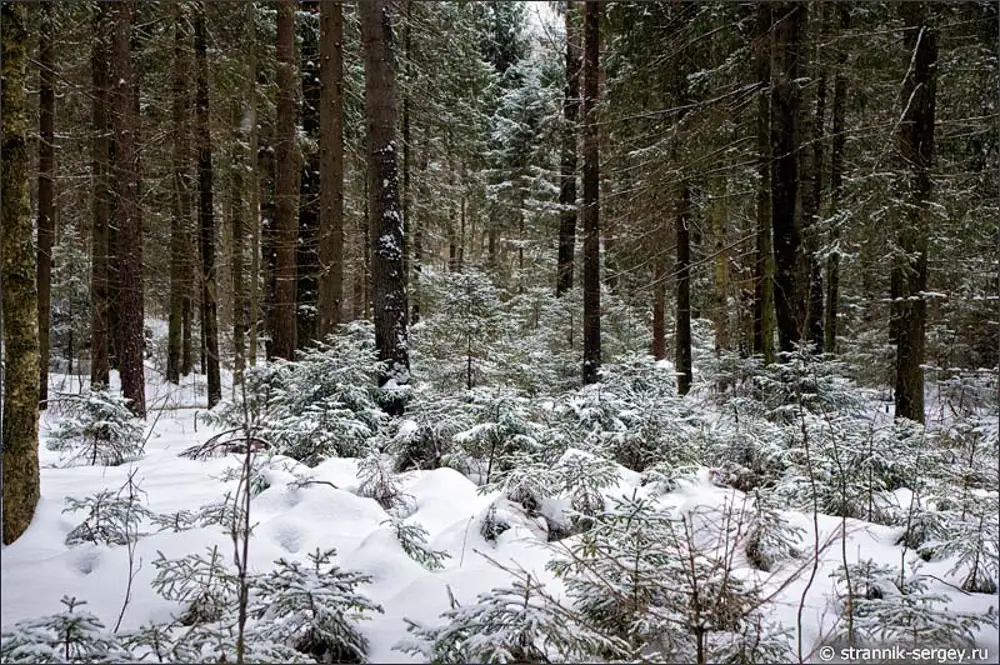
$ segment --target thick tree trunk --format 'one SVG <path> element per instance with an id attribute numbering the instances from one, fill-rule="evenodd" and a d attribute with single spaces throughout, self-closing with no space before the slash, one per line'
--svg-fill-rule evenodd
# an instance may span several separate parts
<path id="1" fill-rule="evenodd" d="M 109 227 L 111 211 L 110 175 L 109 98 L 110 77 L 108 53 L 110 49 L 107 17 L 108 5 L 98 3 L 94 23 L 95 32 L 92 44 L 91 60 L 92 74 L 92 173 L 93 177 L 91 271 L 91 386 L 108 386 L 109 380 L 109 280 L 108 269 L 110 246 L 110 234 Z"/>
<path id="2" fill-rule="evenodd" d="M 930 9 L 925 3 L 905 3 L 899 6 L 905 26 L 904 43 L 907 47 L 905 61 L 908 68 L 900 96 L 902 112 L 896 138 L 897 150 L 902 166 L 910 172 L 901 177 L 900 199 L 906 201 L 905 220 L 898 237 L 900 256 L 897 260 L 899 280 L 898 318 L 896 357 L 896 389 L 895 416 L 920 422 L 924 421 L 924 383 L 922 367 L 925 354 L 925 327 L 926 305 L 923 294 L 927 285 L 927 258 L 929 227 L 929 206 L 932 189 L 931 169 L 933 164 L 936 101 L 937 37 L 935 29 L 930 25 Z"/>
<path id="3" fill-rule="evenodd" d="M 771 4 L 761 1 L 756 9 L 757 31 L 754 49 L 755 80 L 760 87 L 757 100 L 756 139 L 758 182 L 756 209 L 755 259 L 753 269 L 754 296 L 753 313 L 753 353 L 762 355 L 766 363 L 773 362 L 773 272 L 771 200 L 770 106 L 771 32 Z"/>
<path id="4" fill-rule="evenodd" d="M 117 194 L 116 218 L 119 231 L 120 254 L 117 258 L 119 266 L 119 288 L 121 343 L 116 350 L 119 357 L 122 391 L 123 395 L 130 400 L 129 407 L 136 416 L 145 418 L 144 339 L 144 318 L 142 252 L 142 233 L 139 209 L 139 162 L 137 140 L 139 121 L 136 102 L 131 46 L 133 26 L 134 0 L 122 0 L 111 5 L 111 23 L 114 27 L 112 54 L 112 102 L 115 143 L 115 167 Z"/>
<path id="5" fill-rule="evenodd" d="M 325 338 L 341 320 L 341 311 L 343 302 L 344 200 L 343 103 L 343 6 L 336 2 L 320 2 L 321 101 L 320 106 L 320 259 L 322 270 L 319 287 L 320 338 Z"/>
<path id="6" fill-rule="evenodd" d="M 19 538 L 31 523 L 40 493 L 38 449 L 39 387 L 39 351 L 36 279 L 33 256 L 27 145 L 28 113 L 27 92 L 28 5 L 21 3 L 3 2 L 2 7 L 2 78 L 0 93 L 0 124 L 3 130 L 0 158 L 0 202 L 2 209 L 0 228 L 0 282 L 2 286 L 3 378 L 2 443 L 2 543 L 8 544 Z"/>
<path id="7" fill-rule="evenodd" d="M 561 207 L 558 249 L 556 295 L 560 296 L 571 290 L 573 286 L 577 217 L 576 199 L 577 195 L 577 123 L 580 105 L 581 51 L 576 8 L 573 2 L 569 1 L 566 7 L 565 23 L 566 37 L 565 76 L 565 88 L 563 104 L 563 122 L 561 156 L 561 175 L 559 201 Z"/>
<path id="8" fill-rule="evenodd" d="M 675 216 L 676 246 L 676 293 L 677 309 L 675 339 L 675 367 L 678 395 L 686 395 L 689 391 L 692 383 L 691 322 L 690 273 L 691 260 L 690 225 L 691 196 L 689 183 L 684 182 L 681 187 L 677 211 Z"/>
<path id="9" fill-rule="evenodd" d="M 187 129 L 188 107 L 187 78 L 189 74 L 188 35 L 181 0 L 174 0 L 174 70 L 172 88 L 173 189 L 172 194 L 170 277 L 170 309 L 168 329 L 167 381 L 179 385 L 182 366 L 182 352 L 185 300 L 190 298 L 191 285 L 188 280 L 190 255 L 188 250 L 189 232 L 188 164 L 189 156 Z"/>
<path id="10" fill-rule="evenodd" d="M 388 371 L 379 378 L 379 387 L 404 386 L 409 385 L 408 307 L 403 266 L 404 245 L 402 212 L 399 198 L 398 147 L 395 137 L 397 110 L 390 0 L 362 0 L 359 6 L 362 28 L 362 41 L 366 83 L 365 108 L 368 141 L 370 234 L 372 285 L 376 339 L 379 359 L 387 362 Z M 387 410 L 395 415 L 402 412 L 403 402 L 388 395 Z"/>
<path id="11" fill-rule="evenodd" d="M 600 3 L 596 0 L 588 0 L 585 5 L 585 25 L 583 79 L 583 177 L 584 273 L 583 277 L 584 285 L 583 339 L 584 343 L 583 382 L 589 384 L 598 381 L 602 359 L 601 352 L 600 214 L 599 201 L 599 132 L 595 109 L 598 97 L 599 71 L 599 31 L 601 11 Z"/>
<path id="12" fill-rule="evenodd" d="M 318 34 L 310 29 L 299 32 L 300 56 L 301 103 L 299 115 L 299 125 L 304 135 L 310 139 L 302 151 L 300 164 L 298 220 L 298 241 L 296 247 L 296 348 L 306 347 L 317 338 L 318 321 L 318 293 L 321 268 L 319 259 L 320 189 L 320 155 L 318 148 L 320 137 L 320 116 L 321 90 Z M 302 12 L 312 14 L 315 21 L 318 13 L 318 0 L 300 0 Z"/>
<path id="13" fill-rule="evenodd" d="M 48 375 L 50 360 L 50 335 L 52 250 L 55 234 L 54 178 L 55 172 L 55 135 L 54 131 L 55 109 L 55 59 L 54 36 L 56 27 L 53 18 L 55 1 L 49 0 L 42 3 L 42 15 L 39 50 L 40 85 L 39 92 L 38 201 L 38 239 L 36 276 L 38 295 L 38 327 L 40 354 L 39 361 L 39 404 L 41 409 L 47 409 L 48 387 Z"/>
<path id="14" fill-rule="evenodd" d="M 803 176 L 802 181 L 808 184 L 808 191 L 804 191 L 803 230 L 807 264 L 808 296 L 806 328 L 811 349 L 815 352 L 821 352 L 824 344 L 823 278 L 822 265 L 818 257 L 821 241 L 822 198 L 825 145 L 825 114 L 827 91 L 827 74 L 821 51 L 822 47 L 817 44 L 815 49 L 816 59 L 812 66 L 817 83 L 815 110 L 809 123 L 809 132 L 812 151 L 806 159 L 809 166 L 809 177 Z M 816 42 L 822 42 L 828 31 L 830 3 L 823 6 Z"/>
<path id="15" fill-rule="evenodd" d="M 773 7 L 772 43 L 773 47 L 771 129 L 772 166 L 771 171 L 771 195 L 773 244 L 776 268 L 775 281 L 775 307 L 780 351 L 791 352 L 800 340 L 805 321 L 806 290 L 798 273 L 802 239 L 801 214 L 797 207 L 799 203 L 799 167 L 801 94 L 797 80 L 801 75 L 801 53 L 807 16 L 807 5 L 802 3 L 784 3 Z"/>
<path id="16" fill-rule="evenodd" d="M 203 0 L 197 4 L 194 24 L 196 71 L 196 124 L 198 152 L 199 221 L 201 237 L 202 277 L 202 328 L 208 389 L 208 409 L 212 407 L 222 399 L 218 337 L 216 241 L 213 195 L 213 173 L 208 80 L 207 39 L 205 20 L 205 8 Z"/>
<path id="17" fill-rule="evenodd" d="M 297 297 L 296 251 L 298 234 L 298 198 L 299 156 L 296 147 L 296 70 L 294 40 L 296 1 L 283 0 L 278 5 L 277 26 L 278 90 L 275 153 L 276 254 L 275 259 L 275 294 L 273 310 L 273 356 L 293 361 L 297 345 L 296 305 Z"/>
<path id="18" fill-rule="evenodd" d="M 846 145 L 845 121 L 847 94 L 847 50 L 841 45 L 837 52 L 837 67 L 834 78 L 834 93 L 832 116 L 832 142 L 830 184 L 831 194 L 831 215 L 836 217 L 840 210 L 843 192 L 844 157 Z M 826 269 L 825 338 L 824 350 L 828 353 L 836 353 L 837 349 L 839 295 L 839 238 L 840 224 L 839 220 L 834 222 L 831 238 L 832 248 L 828 257 Z M 846 2 L 838 2 L 837 7 L 840 31 L 846 31 L 850 24 L 850 13 Z"/>

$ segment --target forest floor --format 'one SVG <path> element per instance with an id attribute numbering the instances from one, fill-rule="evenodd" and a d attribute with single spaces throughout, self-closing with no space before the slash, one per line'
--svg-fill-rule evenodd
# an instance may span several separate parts
<path id="1" fill-rule="evenodd" d="M 330 459 L 311 469 L 288 458 L 274 456 L 262 471 L 269 486 L 252 500 L 251 521 L 255 526 L 248 551 L 252 571 L 265 572 L 280 558 L 305 562 L 314 550 L 336 548 L 335 564 L 370 575 L 373 581 L 361 591 L 385 610 L 359 626 L 371 643 L 371 662 L 408 662 L 417 660 L 392 648 L 407 636 L 405 618 L 429 622 L 449 608 L 449 591 L 462 605 L 475 601 L 477 595 L 509 582 L 509 574 L 490 561 L 521 567 L 558 594 L 560 584 L 544 566 L 563 542 L 547 543 L 545 520 L 530 517 L 509 502 L 496 516 L 509 527 L 492 542 L 482 536 L 480 526 L 497 494 L 480 494 L 473 482 L 451 468 L 404 473 L 400 479 L 410 508 L 404 522 L 425 528 L 430 548 L 448 553 L 441 570 L 429 571 L 406 554 L 387 522 L 389 516 L 375 500 L 355 495 L 359 483 L 356 459 Z M 3 588 L 0 616 L 5 629 L 20 620 L 60 611 L 60 597 L 77 596 L 110 628 L 116 624 L 126 598 L 130 566 L 127 548 L 88 544 L 69 547 L 63 541 L 82 516 L 64 512 L 66 499 L 120 488 L 133 472 L 150 511 L 163 514 L 197 510 L 236 490 L 236 479 L 224 480 L 227 470 L 240 467 L 240 455 L 197 461 L 178 456 L 183 451 L 210 438 L 218 431 L 201 422 L 200 387 L 191 384 L 169 395 L 164 384 L 153 382 L 148 387 L 151 432 L 141 458 L 118 467 L 62 466 L 59 454 L 46 449 L 45 435 L 59 414 L 55 407 L 44 414 L 41 427 L 41 498 L 32 526 L 17 542 L 3 550 L 1 569 Z M 763 582 L 764 588 L 775 590 L 770 606 L 771 618 L 789 630 L 792 653 L 797 649 L 796 626 L 801 622 L 802 647 L 806 660 L 829 659 L 819 650 L 831 634 L 838 614 L 833 574 L 845 555 L 851 561 L 868 558 L 898 569 L 902 561 L 916 559 L 916 554 L 895 544 L 901 529 L 847 519 L 847 541 L 840 545 L 841 518 L 787 511 L 790 526 L 802 529 L 801 550 L 810 551 L 816 538 L 821 546 L 819 566 L 808 590 L 812 557 L 784 562 L 769 574 L 755 569 L 737 556 L 734 575 Z M 171 559 L 217 547 L 229 559 L 234 544 L 221 526 L 198 527 L 174 533 L 145 523 L 131 563 L 135 576 L 120 628 L 127 631 L 148 622 L 165 622 L 181 610 L 180 604 L 159 597 L 150 586 L 157 569 L 151 564 L 160 553 Z M 744 505 L 748 499 L 740 491 L 715 485 L 707 468 L 697 478 L 654 500 L 660 505 L 706 514 Z M 949 572 L 954 562 L 946 560 L 927 563 L 922 570 L 938 581 L 929 591 L 947 597 L 951 609 L 981 615 L 998 602 L 995 594 L 968 594 L 957 589 Z M 606 491 L 610 495 L 649 494 L 636 473 L 619 466 L 619 483 Z M 994 626 L 979 630 L 977 643 L 989 652 L 980 662 L 997 662 L 999 633 Z M 76 390 L 76 380 L 53 374 L 53 392 Z"/>

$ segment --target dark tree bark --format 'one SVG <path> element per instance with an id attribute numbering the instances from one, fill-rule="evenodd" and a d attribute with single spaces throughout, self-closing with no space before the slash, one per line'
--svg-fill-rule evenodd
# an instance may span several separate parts
<path id="1" fill-rule="evenodd" d="M 685 182 L 681 187 L 678 206 L 675 217 L 676 245 L 676 292 L 677 308 L 675 342 L 675 366 L 678 394 L 685 395 L 689 392 L 692 383 L 691 322 L 690 272 L 691 260 L 690 222 L 691 196 L 689 184 Z"/>
<path id="2" fill-rule="evenodd" d="M 920 422 L 924 421 L 924 383 L 922 367 L 925 355 L 925 328 L 926 304 L 923 293 L 927 285 L 927 259 L 929 224 L 929 206 L 932 189 L 931 169 L 933 164 L 936 102 L 937 44 L 936 30 L 931 24 L 931 9 L 925 3 L 904 3 L 899 6 L 904 25 L 905 62 L 908 68 L 900 96 L 902 113 L 896 136 L 897 150 L 902 166 L 910 172 L 901 178 L 899 198 L 905 201 L 904 220 L 898 239 L 900 255 L 897 259 L 899 282 L 898 321 L 896 355 L 896 385 L 895 416 Z"/>
<path id="3" fill-rule="evenodd" d="M 321 87 L 320 120 L 320 259 L 322 270 L 319 286 L 320 337 L 325 338 L 341 320 L 341 312 L 343 300 L 344 198 L 343 101 L 343 6 L 336 2 L 320 2 L 320 69 Z"/>
<path id="4" fill-rule="evenodd" d="M 839 213 L 843 192 L 843 176 L 846 141 L 845 122 L 847 94 L 847 50 L 839 45 L 836 56 L 836 71 L 834 77 L 834 94 L 832 114 L 832 141 L 830 183 L 831 195 L 831 213 L 834 217 Z M 839 231 L 840 225 L 839 221 L 834 223 L 831 236 L 832 250 L 828 256 L 826 269 L 825 338 L 824 350 L 828 353 L 836 353 L 837 349 L 839 295 Z M 846 2 L 837 2 L 840 31 L 846 31 L 850 25 L 850 13 Z"/>
<path id="5" fill-rule="evenodd" d="M 296 249 L 298 234 L 299 155 L 296 146 L 296 67 L 294 42 L 296 1 L 283 0 L 278 4 L 277 23 L 278 91 L 275 148 L 275 293 L 273 311 L 273 356 L 293 361 L 297 345 L 296 305 L 297 299 Z"/>
<path id="6" fill-rule="evenodd" d="M 589 384 L 598 381 L 601 362 L 600 264 L 599 151 L 599 132 L 595 109 L 598 97 L 599 71 L 599 32 L 601 9 L 598 0 L 588 0 L 585 5 L 585 28 L 583 74 L 583 175 L 584 273 L 583 278 L 584 286 L 583 339 L 584 343 L 583 382 Z"/>
<path id="7" fill-rule="evenodd" d="M 773 362 L 773 309 L 774 304 L 771 202 L 771 179 L 770 124 L 771 120 L 770 89 L 772 8 L 770 3 L 760 2 L 756 10 L 757 30 L 754 52 L 755 77 L 760 89 L 757 102 L 756 137 L 757 165 L 759 180 L 756 205 L 756 249 L 753 278 L 754 288 L 753 337 L 752 352 L 763 356 L 766 363 Z"/>
<path id="8" fill-rule="evenodd" d="M 776 268 L 775 281 L 775 307 L 780 351 L 789 353 L 801 339 L 806 313 L 806 290 L 799 273 L 802 238 L 801 211 L 797 207 L 799 196 L 799 165 L 801 96 L 797 81 L 800 76 L 805 26 L 807 19 L 807 5 L 802 3 L 783 3 L 773 6 L 772 44 L 773 50 L 771 113 L 771 147 L 772 151 L 771 188 L 773 243 Z"/>
<path id="9" fill-rule="evenodd" d="M 252 2 L 245 5 L 249 30 L 249 71 L 247 96 L 250 120 L 249 153 L 251 177 L 249 183 L 250 205 L 251 243 L 250 281 L 248 316 L 249 338 L 248 346 L 249 364 L 255 366 L 258 353 L 259 321 L 259 296 L 262 216 L 261 215 L 261 188 L 256 180 L 260 171 L 259 164 L 259 136 L 257 102 L 257 86 L 259 71 L 257 52 L 256 7 Z"/>
<path id="10" fill-rule="evenodd" d="M 246 319 L 245 310 L 246 300 L 244 275 L 245 267 L 245 224 L 243 194 L 244 186 L 245 158 L 242 146 L 246 144 L 246 137 L 240 128 L 243 117 L 241 104 L 234 102 L 232 108 L 232 125 L 234 135 L 231 142 L 232 148 L 230 160 L 232 166 L 229 199 L 232 240 L 232 258 L 231 273 L 233 294 L 232 305 L 232 312 L 234 364 L 234 385 L 242 385 L 246 361 L 246 346 L 245 341 Z"/>
<path id="11" fill-rule="evenodd" d="M 208 80 L 207 43 L 204 2 L 200 1 L 196 6 L 194 26 L 196 72 L 196 124 L 198 157 L 199 218 L 202 266 L 202 300 L 201 315 L 205 357 L 204 365 L 208 384 L 208 408 L 212 408 L 222 398 L 218 339 L 217 296 L 216 235 L 213 196 L 213 173 Z"/>
<path id="12" fill-rule="evenodd" d="M 190 282 L 190 253 L 188 249 L 190 229 L 189 190 L 188 101 L 187 80 L 190 70 L 187 45 L 188 39 L 187 25 L 180 0 L 174 0 L 174 71 L 172 85 L 172 120 L 173 160 L 171 236 L 170 283 L 170 309 L 168 329 L 167 381 L 179 385 L 182 363 L 185 304 L 190 308 L 190 297 L 193 286 Z"/>
<path id="13" fill-rule="evenodd" d="M 655 253 L 654 259 L 653 276 L 654 283 L 653 288 L 652 354 L 657 361 L 666 358 L 666 284 L 667 278 L 666 251 L 660 250 Z"/>
<path id="14" fill-rule="evenodd" d="M 31 523 L 40 494 L 38 446 L 39 390 L 39 349 L 37 299 L 29 190 L 27 139 L 28 107 L 27 99 L 28 25 L 28 6 L 22 3 L 2 2 L 2 27 L 2 86 L 0 90 L 0 124 L 3 130 L 0 154 L 0 202 L 2 213 L 0 228 L 0 271 L 4 365 L 2 427 L 2 543 L 8 544 L 19 538 Z"/>
<path id="15" fill-rule="evenodd" d="M 318 34 L 312 30 L 303 30 L 299 33 L 300 57 L 301 104 L 299 115 L 299 125 L 303 133 L 311 139 L 302 151 L 300 166 L 298 220 L 298 241 L 296 247 L 296 348 L 306 347 L 316 338 L 319 323 L 318 310 L 318 293 L 321 268 L 319 259 L 320 189 L 320 154 L 318 148 L 320 137 L 320 116 L 321 90 Z M 301 10 L 318 18 L 319 0 L 301 0 Z"/>
<path id="16" fill-rule="evenodd" d="M 93 136 L 91 150 L 93 185 L 92 215 L 91 296 L 91 384 L 94 388 L 109 385 L 109 279 L 108 268 L 110 248 L 110 233 L 109 226 L 111 213 L 110 160 L 111 143 L 109 133 L 110 114 L 109 109 L 110 72 L 108 55 L 110 50 L 109 24 L 107 15 L 109 4 L 98 3 L 95 15 L 91 57 L 92 125 Z"/>
<path id="17" fill-rule="evenodd" d="M 145 417 L 146 410 L 144 388 L 144 313 L 142 271 L 142 233 L 139 209 L 139 164 L 137 138 L 139 127 L 138 109 L 136 104 L 131 45 L 133 26 L 134 0 L 122 0 L 111 5 L 110 19 L 114 30 L 111 67 L 112 75 L 111 101 L 115 140 L 115 174 L 117 199 L 116 218 L 119 231 L 120 254 L 118 258 L 120 282 L 119 288 L 121 344 L 118 350 L 123 395 L 130 400 L 129 407 L 136 416 Z"/>
<path id="18" fill-rule="evenodd" d="M 560 296 L 572 289 L 573 285 L 577 216 L 576 202 L 577 192 L 577 123 L 580 104 L 581 51 L 574 2 L 568 1 L 566 8 L 565 22 L 566 38 L 565 74 L 565 88 L 563 104 L 563 121 L 561 156 L 561 176 L 559 201 L 561 208 L 558 248 L 556 296 Z"/>
<path id="19" fill-rule="evenodd" d="M 40 77 L 39 100 L 38 191 L 38 239 L 36 276 L 38 295 L 38 327 L 40 354 L 39 361 L 39 405 L 42 410 L 47 409 L 48 387 L 48 374 L 50 359 L 51 278 L 52 270 L 52 250 L 55 233 L 54 177 L 55 173 L 55 135 L 54 131 L 55 111 L 55 58 L 54 37 L 55 29 L 53 0 L 42 2 L 42 17 L 40 31 L 39 58 Z"/>
<path id="20" fill-rule="evenodd" d="M 807 264 L 805 277 L 808 281 L 808 298 L 806 328 L 812 352 L 822 352 L 824 344 L 824 318 L 823 301 L 824 295 L 822 265 L 818 257 L 821 242 L 819 225 L 822 211 L 823 177 L 825 149 L 825 115 L 827 91 L 827 72 L 821 57 L 821 46 L 815 48 L 817 59 L 812 65 L 817 84 L 815 111 L 809 122 L 810 142 L 812 146 L 811 154 L 806 158 L 809 173 L 801 179 L 808 184 L 808 191 L 803 193 L 803 230 Z M 823 4 L 818 33 L 818 42 L 823 42 L 828 29 L 831 4 Z"/>
<path id="21" fill-rule="evenodd" d="M 359 6 L 365 74 L 365 108 L 368 142 L 368 199 L 371 218 L 370 231 L 372 286 L 376 342 L 380 360 L 387 362 L 388 370 L 379 378 L 379 387 L 386 388 L 391 380 L 397 386 L 409 385 L 408 307 L 403 266 L 404 246 L 402 213 L 399 196 L 398 147 L 394 136 L 397 118 L 396 89 L 393 53 L 393 32 L 389 0 L 362 0 Z M 404 403 L 390 395 L 387 401 L 387 412 L 401 414 Z"/>

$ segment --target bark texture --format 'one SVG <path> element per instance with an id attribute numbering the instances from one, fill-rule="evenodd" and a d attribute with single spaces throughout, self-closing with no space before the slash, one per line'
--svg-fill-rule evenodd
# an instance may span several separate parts
<path id="1" fill-rule="evenodd" d="M 198 2 L 194 23 L 196 71 L 196 124 L 198 151 L 199 217 L 201 237 L 202 277 L 202 328 L 208 389 L 208 407 L 211 408 L 221 400 L 221 386 L 218 335 L 217 299 L 216 234 L 213 197 L 213 173 L 208 80 L 207 43 L 204 2 Z"/>
<path id="2" fill-rule="evenodd" d="M 275 357 L 293 360 L 297 346 L 296 292 L 297 288 L 296 253 L 298 230 L 299 158 L 295 143 L 296 99 L 296 68 L 294 43 L 296 2 L 292 0 L 281 0 L 278 6 L 277 19 L 278 90 L 275 147 L 275 290 L 273 311 L 272 352 Z"/>
<path id="3" fill-rule="evenodd" d="M 320 5 L 320 68 L 321 90 L 320 115 L 320 253 L 321 273 L 319 285 L 319 336 L 323 338 L 331 333 L 336 325 L 340 323 L 343 299 L 344 201 L 343 98 L 343 9 L 340 3 L 323 1 Z"/>
<path id="4" fill-rule="evenodd" d="M 110 5 L 110 20 L 114 29 L 111 66 L 112 74 L 111 101 L 115 143 L 116 220 L 119 231 L 119 253 L 118 257 L 120 317 L 120 344 L 117 348 L 123 395 L 130 400 L 129 407 L 136 416 L 145 418 L 144 341 L 144 317 L 142 260 L 142 233 L 139 206 L 139 159 L 137 141 L 139 118 L 135 95 L 135 86 L 131 47 L 134 11 L 134 0 L 121 0 Z"/>
<path id="5" fill-rule="evenodd" d="M 54 187 L 55 163 L 55 89 L 54 0 L 47 0 L 41 4 L 42 10 L 39 50 L 40 83 L 39 94 L 38 199 L 38 237 L 36 277 L 38 293 L 38 325 L 40 354 L 39 363 L 39 402 L 41 410 L 47 408 L 50 342 L 52 251 L 55 234 L 55 210 Z"/>
<path id="6" fill-rule="evenodd" d="M 692 383 L 691 324 L 691 302 L 690 279 L 691 256 L 690 225 L 691 196 L 689 184 L 685 182 L 681 187 L 675 219 L 676 243 L 676 295 L 677 309 L 675 339 L 675 366 L 678 394 L 685 395 L 689 392 Z"/>
<path id="7" fill-rule="evenodd" d="M 599 141 L 599 132 L 595 110 L 598 97 L 599 81 L 599 46 L 600 4 L 595 0 L 589 0 L 585 6 L 583 125 L 583 180 L 584 270 L 583 280 L 584 294 L 583 332 L 584 353 L 583 366 L 583 383 L 588 384 L 598 381 L 601 362 L 600 262 Z"/>
<path id="8" fill-rule="evenodd" d="M 92 200 L 91 279 L 91 386 L 108 386 L 110 369 L 109 352 L 109 282 L 108 266 L 110 249 L 111 184 L 110 177 L 109 95 L 110 81 L 109 61 L 110 41 L 107 14 L 109 5 L 98 2 L 94 19 L 95 29 L 91 55 L 92 130 L 93 136 L 91 149 L 93 188 Z"/>
<path id="9" fill-rule="evenodd" d="M 187 25 L 180 0 L 174 0 L 174 71 L 172 85 L 172 128 L 173 152 L 170 281 L 170 309 L 168 329 L 167 381 L 179 384 L 182 366 L 182 350 L 185 304 L 190 308 L 190 297 L 193 286 L 188 278 L 190 274 L 189 266 L 190 254 L 187 247 L 190 230 L 189 190 L 190 186 L 188 168 L 189 156 L 187 79 L 190 65 L 187 46 L 188 38 Z"/>
<path id="10" fill-rule="evenodd" d="M 924 421 L 924 382 L 922 366 L 925 356 L 925 332 L 926 302 L 923 294 L 927 286 L 928 263 L 929 205 L 932 192 L 931 169 L 933 165 L 936 99 L 937 43 L 936 31 L 931 24 L 931 10 L 926 3 L 904 3 L 899 6 L 905 27 L 904 40 L 908 72 L 901 89 L 900 100 L 902 113 L 896 137 L 896 147 L 901 164 L 907 172 L 902 176 L 900 198 L 904 202 L 903 221 L 899 230 L 897 268 L 899 290 L 896 359 L 896 385 L 895 416 L 920 422 Z"/>
<path id="11" fill-rule="evenodd" d="M 380 387 L 409 385 L 408 305 L 405 287 L 403 220 L 399 194 L 398 147 L 395 138 L 395 128 L 397 119 L 395 74 L 393 52 L 393 30 L 389 0 L 362 0 L 359 6 L 361 18 L 363 56 L 365 71 L 365 108 L 368 142 L 368 197 L 370 220 L 371 279 L 376 339 L 379 358 L 387 363 L 388 370 L 379 379 Z M 400 413 L 404 403 L 388 394 L 387 409 L 391 412 Z"/>
<path id="12" fill-rule="evenodd" d="M 27 140 L 27 116 L 28 6 L 23 3 L 3 2 L 2 7 L 2 87 L 0 91 L 0 118 L 3 130 L 0 157 L 0 207 L 3 211 L 0 226 L 0 252 L 4 364 L 3 382 L 2 463 L 2 542 L 7 545 L 17 539 L 30 525 L 39 497 L 38 426 L 39 354 L 37 300 L 29 191 Z"/>
<path id="13" fill-rule="evenodd" d="M 775 307 L 780 351 L 789 353 L 801 339 L 806 313 L 806 292 L 801 275 L 800 257 L 802 238 L 799 182 L 800 176 L 799 162 L 801 94 L 797 80 L 802 74 L 802 53 L 808 6 L 803 3 L 783 3 L 773 6 L 772 44 L 773 52 L 771 111 L 771 194 L 773 245 L 775 261 Z"/>

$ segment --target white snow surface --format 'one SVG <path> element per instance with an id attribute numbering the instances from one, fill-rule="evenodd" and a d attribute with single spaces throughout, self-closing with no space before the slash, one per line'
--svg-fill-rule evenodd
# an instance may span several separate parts
<path id="1" fill-rule="evenodd" d="M 518 505 L 500 500 L 496 514 L 511 526 L 491 544 L 479 533 L 483 514 L 498 495 L 480 495 L 475 484 L 458 472 L 447 468 L 403 474 L 401 480 L 414 511 L 405 520 L 428 530 L 428 545 L 449 554 L 442 570 L 431 572 L 408 557 L 384 521 L 390 516 L 373 500 L 352 494 L 359 484 L 356 459 L 329 459 L 312 469 L 284 457 L 273 457 L 265 474 L 271 486 L 252 500 L 251 521 L 256 524 L 249 548 L 252 573 L 270 570 L 278 558 L 303 561 L 317 548 L 336 548 L 335 564 L 371 575 L 374 583 L 359 589 L 386 610 L 359 625 L 371 643 L 370 662 L 418 662 L 417 658 L 392 650 L 406 636 L 405 617 L 429 623 L 449 608 L 448 586 L 462 604 L 474 602 L 477 594 L 505 584 L 509 577 L 483 555 L 505 564 L 516 563 L 558 592 L 562 588 L 544 566 L 564 543 L 547 544 L 545 520 L 526 516 Z M 67 595 L 79 597 L 110 627 L 114 626 L 125 596 L 129 567 L 126 547 L 65 546 L 65 536 L 83 517 L 62 512 L 66 497 L 84 497 L 106 489 L 119 489 L 133 470 L 146 496 L 146 507 L 158 514 L 192 509 L 221 500 L 237 483 L 218 479 L 226 469 L 241 464 L 240 456 L 196 462 L 177 455 L 217 433 L 195 419 L 203 399 L 192 386 L 169 395 L 162 383 L 148 386 L 148 404 L 163 412 L 151 412 L 147 423 L 156 424 L 142 458 L 119 467 L 60 467 L 60 455 L 45 449 L 45 431 L 55 414 L 43 415 L 41 455 L 41 499 L 31 526 L 17 542 L 2 549 L 0 623 L 5 630 L 18 621 L 60 611 L 60 597 Z M 231 561 L 233 543 L 221 527 L 197 528 L 178 533 L 158 532 L 147 523 L 135 553 L 140 567 L 121 629 L 130 630 L 150 621 L 163 622 L 181 610 L 179 604 L 159 597 L 151 588 L 157 551 L 172 559 L 216 546 Z M 830 634 L 836 612 L 831 574 L 841 562 L 840 541 L 822 551 L 820 567 L 808 593 L 802 618 L 803 644 L 813 654 Z M 898 566 L 904 551 L 894 544 L 900 530 L 848 519 L 847 556 Z M 706 469 L 697 480 L 657 499 L 664 508 L 675 507 L 698 515 L 715 508 L 744 505 L 743 493 L 713 485 Z M 996 595 L 962 593 L 949 584 L 952 561 L 928 563 L 923 570 L 942 581 L 929 590 L 950 597 L 952 611 L 982 614 L 997 603 Z M 773 617 L 794 635 L 800 599 L 809 576 L 807 571 L 777 593 L 772 606 Z M 786 563 L 774 573 L 761 573 L 744 564 L 739 574 L 764 580 L 767 587 L 777 588 L 804 563 L 800 560 Z M 621 468 L 620 481 L 609 493 L 647 494 L 638 474 Z M 808 551 L 814 539 L 813 516 L 790 511 L 785 517 L 807 533 L 800 546 Z M 999 654 L 997 630 L 993 627 L 980 631 L 978 641 L 994 662 Z M 820 515 L 818 521 L 820 543 L 840 533 L 841 519 Z M 294 488 L 295 475 L 324 482 Z"/>

